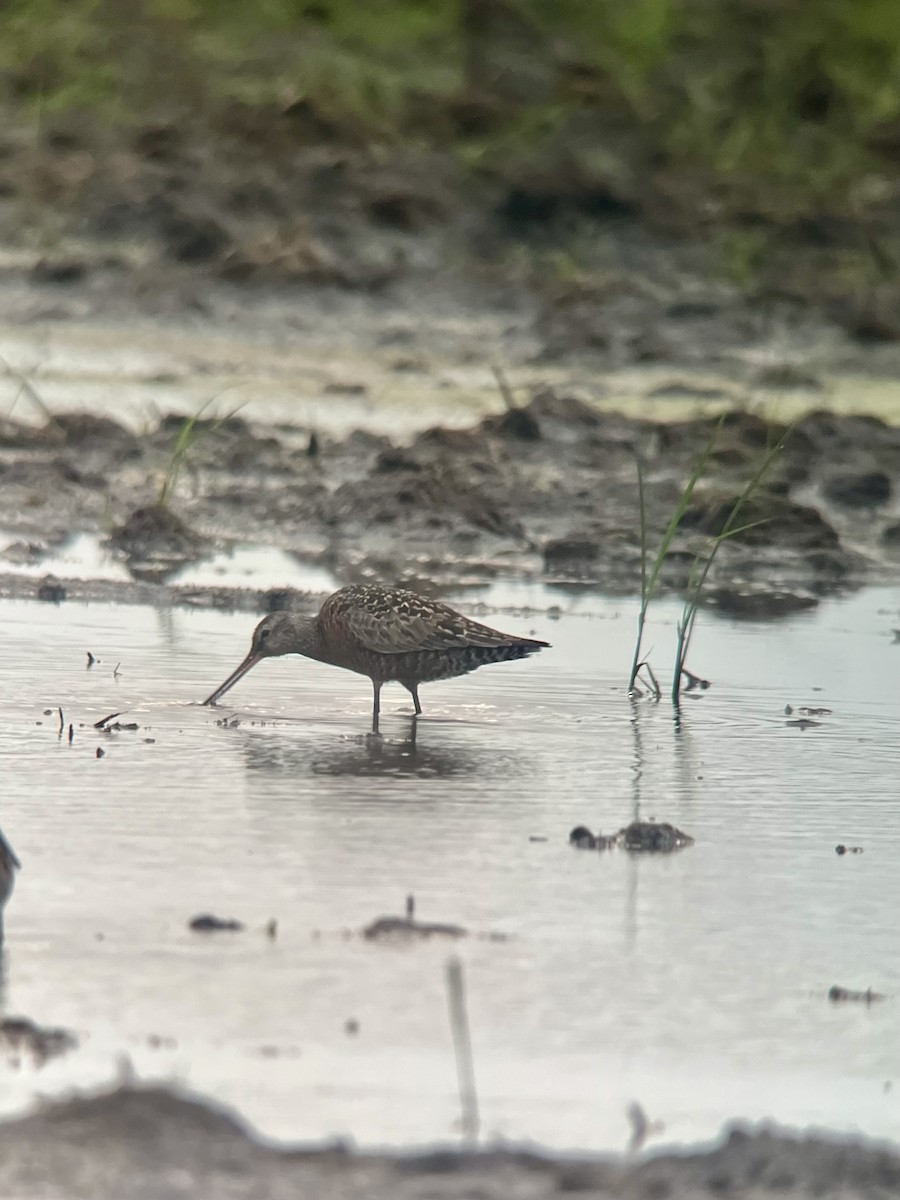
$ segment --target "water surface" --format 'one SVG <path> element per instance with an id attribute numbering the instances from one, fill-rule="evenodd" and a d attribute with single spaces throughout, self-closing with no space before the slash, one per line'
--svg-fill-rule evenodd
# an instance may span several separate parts
<path id="1" fill-rule="evenodd" d="M 451 949 L 463 957 L 484 1133 L 561 1147 L 622 1148 L 629 1132 L 623 1109 L 636 1098 L 674 1141 L 710 1137 L 728 1117 L 766 1117 L 900 1139 L 896 1084 L 900 1054 L 900 966 L 892 949 L 900 904 L 898 690 L 900 590 L 870 591 L 774 626 L 702 617 L 691 664 L 715 683 L 674 721 L 671 706 L 625 698 L 635 605 L 582 592 L 507 585 L 458 597 L 458 604 L 502 626 L 552 641 L 551 652 L 422 689 L 426 713 L 414 733 L 407 693 L 385 689 L 382 743 L 366 739 L 371 699 L 367 680 L 298 658 L 267 662 L 249 675 L 216 711 L 196 705 L 244 656 L 253 619 L 203 611 L 0 601 L 4 798 L 0 823 L 25 865 L 7 912 L 6 1010 L 77 1031 L 80 1050 L 43 1070 L 0 1073 L 0 1105 L 12 1110 L 40 1092 L 111 1079 L 124 1053 L 140 1074 L 178 1080 L 236 1106 L 265 1134 L 289 1138 L 347 1134 L 364 1144 L 427 1142 L 455 1136 L 458 1103 L 442 973 Z M 637 815 L 672 821 L 697 839 L 693 847 L 669 858 L 575 852 L 566 839 L 576 823 L 612 832 Z M 357 934 L 375 916 L 399 911 L 411 891 L 421 918 L 458 922 L 477 935 L 457 944 L 375 945 Z M 677 608 L 661 604 L 649 638 L 657 671 L 666 674 Z M 203 910 L 244 920 L 245 933 L 205 938 L 187 931 L 187 919 Z M 828 1004 L 832 983 L 887 992 L 889 999 L 869 1007 Z M 807 730 L 786 724 L 785 704 L 833 709 Z M 121 709 L 142 728 L 103 736 L 92 722 Z M 58 737 L 57 705 L 74 726 L 74 742 Z M 863 855 L 835 856 L 839 842 L 864 846 Z"/>

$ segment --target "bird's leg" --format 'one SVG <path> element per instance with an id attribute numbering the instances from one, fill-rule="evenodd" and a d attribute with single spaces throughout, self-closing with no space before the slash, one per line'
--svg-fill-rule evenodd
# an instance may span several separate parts
<path id="1" fill-rule="evenodd" d="M 417 683 L 413 683 L 405 685 L 412 696 L 414 704 L 415 714 L 417 716 L 422 714 L 422 708 L 419 699 L 417 687 L 418 687 Z"/>
<path id="2" fill-rule="evenodd" d="M 380 699 L 380 693 L 383 682 L 373 679 L 374 698 L 373 703 L 372 732 L 376 735 L 379 731 Z"/>

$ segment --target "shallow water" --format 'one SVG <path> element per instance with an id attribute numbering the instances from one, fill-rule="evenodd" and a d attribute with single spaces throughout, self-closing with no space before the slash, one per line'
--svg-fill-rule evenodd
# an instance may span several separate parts
<path id="1" fill-rule="evenodd" d="M 870 591 L 783 623 L 755 625 L 702 616 L 691 664 L 715 682 L 675 723 L 670 706 L 625 698 L 635 605 L 586 593 L 507 585 L 459 597 L 459 606 L 553 643 L 551 652 L 424 689 L 425 715 L 412 742 L 407 694 L 386 689 L 382 744 L 368 740 L 369 682 L 298 658 L 263 663 L 214 711 L 196 705 L 243 657 L 253 620 L 214 612 L 0 601 L 4 799 L 0 823 L 24 865 L 7 912 L 6 1011 L 75 1029 L 82 1048 L 42 1070 L 0 1073 L 0 1108 L 16 1108 L 40 1091 L 111 1079 L 124 1053 L 142 1075 L 173 1078 L 237 1106 L 264 1134 L 290 1138 L 346 1134 L 365 1144 L 439 1141 L 455 1136 L 458 1102 L 443 975 L 450 952 L 463 958 L 484 1133 L 562 1147 L 623 1148 L 628 1135 L 625 1106 L 637 1099 L 672 1141 L 708 1137 L 735 1115 L 855 1130 L 899 1140 L 900 966 L 893 951 L 900 898 L 898 693 L 900 590 Z M 567 834 L 576 823 L 613 832 L 636 814 L 674 822 L 697 840 L 675 856 L 642 858 L 571 850 Z M 484 937 L 402 946 L 366 942 L 357 932 L 375 916 L 399 911 L 411 891 L 422 919 L 458 922 Z M 677 608 L 660 604 L 649 639 L 658 672 L 668 665 Z M 246 932 L 206 937 L 188 932 L 187 919 L 203 910 L 242 919 Z M 889 994 L 871 1007 L 828 1003 L 833 983 Z M 834 712 L 806 731 L 786 724 L 785 704 L 828 706 Z M 91 723 L 119 709 L 142 728 L 104 736 Z M 58 736 L 58 704 L 75 727 L 73 744 Z M 864 846 L 863 855 L 835 856 L 837 842 Z M 264 935 L 270 917 L 278 920 L 277 940 Z"/>

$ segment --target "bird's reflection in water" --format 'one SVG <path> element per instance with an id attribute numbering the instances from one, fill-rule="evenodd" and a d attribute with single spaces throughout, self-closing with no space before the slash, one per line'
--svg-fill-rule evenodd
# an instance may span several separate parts
<path id="1" fill-rule="evenodd" d="M 406 736 L 397 737 L 362 735 L 341 735 L 325 742 L 296 741 L 272 737 L 247 736 L 244 749 L 247 770 L 274 772 L 286 771 L 323 776 L 446 778 L 490 771 L 497 758 L 490 748 L 465 745 L 435 745 L 413 718 L 405 728 Z"/>

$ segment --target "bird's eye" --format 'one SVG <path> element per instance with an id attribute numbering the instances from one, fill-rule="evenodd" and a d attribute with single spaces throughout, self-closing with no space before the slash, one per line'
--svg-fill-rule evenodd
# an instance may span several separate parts
<path id="1" fill-rule="evenodd" d="M 259 640 L 263 641 L 269 637 L 271 630 L 267 628 L 259 631 Z"/>

